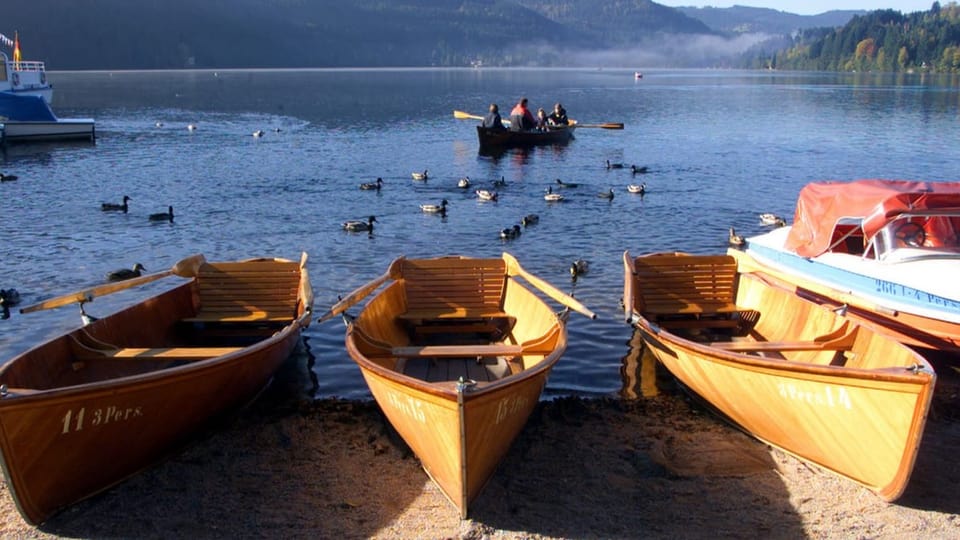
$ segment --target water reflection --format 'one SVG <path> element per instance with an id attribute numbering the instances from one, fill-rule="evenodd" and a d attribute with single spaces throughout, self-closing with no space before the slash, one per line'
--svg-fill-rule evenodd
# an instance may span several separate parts
<path id="1" fill-rule="evenodd" d="M 644 344 L 639 331 L 635 327 L 628 343 L 629 347 L 628 353 L 623 357 L 620 371 L 623 384 L 620 393 L 621 399 L 632 400 L 656 397 L 659 393 L 657 382 L 657 362 L 655 357 Z"/>

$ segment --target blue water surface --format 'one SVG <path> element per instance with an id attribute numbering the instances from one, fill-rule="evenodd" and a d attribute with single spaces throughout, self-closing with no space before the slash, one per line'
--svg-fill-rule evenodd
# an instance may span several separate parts
<path id="1" fill-rule="evenodd" d="M 3 150 L 0 171 L 20 178 L 0 185 L 0 288 L 17 288 L 26 304 L 101 282 L 106 271 L 141 263 L 151 271 L 165 270 L 187 255 L 203 252 L 212 261 L 275 255 L 296 260 L 306 250 L 319 313 L 384 270 L 393 258 L 449 255 L 496 256 L 508 250 L 530 271 L 573 293 L 600 316 L 594 321 L 572 315 L 568 350 L 548 381 L 547 394 L 616 395 L 632 377 L 621 369 L 631 352 L 631 332 L 622 315 L 622 252 L 677 250 L 699 253 L 723 253 L 729 226 L 748 236 L 763 230 L 756 214 L 767 211 L 790 217 L 798 190 L 808 181 L 871 178 L 956 180 L 960 165 L 957 80 L 948 76 L 648 70 L 638 82 L 628 70 L 411 69 L 405 70 L 182 71 L 50 73 L 57 115 L 97 119 L 97 143 L 8 146 Z M 581 129 L 570 145 L 488 156 L 479 155 L 473 120 L 454 120 L 454 108 L 481 115 L 492 101 L 507 111 L 522 94 L 547 111 L 558 101 L 583 123 L 624 122 L 625 130 Z M 312 325 L 306 335 L 317 383 L 313 396 L 368 397 L 360 372 L 344 351 L 341 321 Z M 0 319 L 0 360 L 79 324 L 76 306 Z M 164 281 L 95 300 L 87 311 L 101 316 L 171 285 Z M 502 177 L 508 182 L 496 203 L 477 201 L 473 191 L 456 188 L 463 175 L 483 188 Z M 542 192 L 557 179 L 581 184 L 560 204 L 545 203 Z M 497 233 L 532 212 L 541 220 L 513 241 L 502 241 Z M 342 231 L 341 222 L 373 215 L 379 220 L 373 236 Z M 590 273 L 573 284 L 567 268 L 577 257 L 590 261 Z M 119 202 L 125 194 L 132 198 L 129 214 L 100 212 L 101 202 Z M 447 218 L 420 213 L 418 205 L 450 200 Z M 633 177 L 628 170 L 606 170 L 605 161 L 648 166 L 649 174 Z M 147 215 L 174 206 L 175 223 L 151 223 Z M 385 184 L 380 193 L 360 191 L 357 185 L 381 177 Z M 647 183 L 645 197 L 626 193 L 628 183 Z M 410 172 L 430 170 L 428 182 L 413 182 Z M 596 197 L 612 187 L 614 200 Z"/>

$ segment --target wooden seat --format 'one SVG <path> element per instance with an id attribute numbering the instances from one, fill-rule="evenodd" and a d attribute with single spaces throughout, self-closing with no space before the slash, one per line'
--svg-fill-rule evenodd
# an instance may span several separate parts
<path id="1" fill-rule="evenodd" d="M 666 255 L 635 258 L 635 308 L 649 320 L 665 327 L 695 328 L 700 327 L 740 327 L 745 322 L 755 322 L 758 315 L 756 311 L 737 306 L 735 302 L 737 271 L 737 261 L 731 256 L 679 256 Z"/>
<path id="2" fill-rule="evenodd" d="M 505 262 L 501 259 L 465 259 L 451 258 L 408 260 L 402 261 L 401 272 L 405 294 L 406 310 L 397 317 L 414 324 L 430 321 L 454 320 L 461 323 L 463 319 L 486 320 L 510 317 L 503 311 L 501 303 L 506 279 Z"/>
<path id="3" fill-rule="evenodd" d="M 198 285 L 199 307 L 197 314 L 183 320 L 192 323 L 286 323 L 295 319 L 297 312 L 297 293 L 300 280 L 299 264 L 294 262 L 264 261 L 204 263 L 199 269 L 197 281 Z"/>

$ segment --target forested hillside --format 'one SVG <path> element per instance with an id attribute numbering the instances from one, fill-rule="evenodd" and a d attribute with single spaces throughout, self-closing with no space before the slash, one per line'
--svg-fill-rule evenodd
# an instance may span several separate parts
<path id="1" fill-rule="evenodd" d="M 905 14 L 890 10 L 882 10 L 855 17 L 845 26 L 835 29 L 808 30 L 797 34 L 791 47 L 772 56 L 753 58 L 751 67 L 774 67 L 780 69 L 840 71 L 878 71 L 891 72 L 914 71 L 960 72 L 960 7 L 953 1 L 944 7 L 935 2 L 930 11 Z"/>
<path id="2" fill-rule="evenodd" d="M 19 31 L 26 57 L 48 61 L 49 69 L 135 69 L 378 66 L 465 66 L 478 59 L 489 65 L 540 65 L 563 64 L 566 60 L 560 51 L 605 49 L 626 44 L 637 44 L 661 29 L 676 34 L 711 33 L 703 24 L 649 0 L 593 0 L 561 2 L 572 9 L 566 14 L 550 11 L 559 3 L 546 0 L 390 0 L 170 0 L 4 0 L 0 31 L 11 36 L 15 30 Z M 614 22 L 606 16 L 615 12 Z"/>

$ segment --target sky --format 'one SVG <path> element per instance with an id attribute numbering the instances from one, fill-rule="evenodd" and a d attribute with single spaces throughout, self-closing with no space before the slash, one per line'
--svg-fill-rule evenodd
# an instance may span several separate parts
<path id="1" fill-rule="evenodd" d="M 707 6 L 718 7 L 730 7 L 734 5 L 767 8 L 802 15 L 813 15 L 832 10 L 865 10 L 892 9 L 907 13 L 929 10 L 935 0 L 653 0 L 657 3 L 671 7 L 686 6 L 703 7 Z M 951 0 L 940 0 L 941 5 L 946 5 Z"/>

